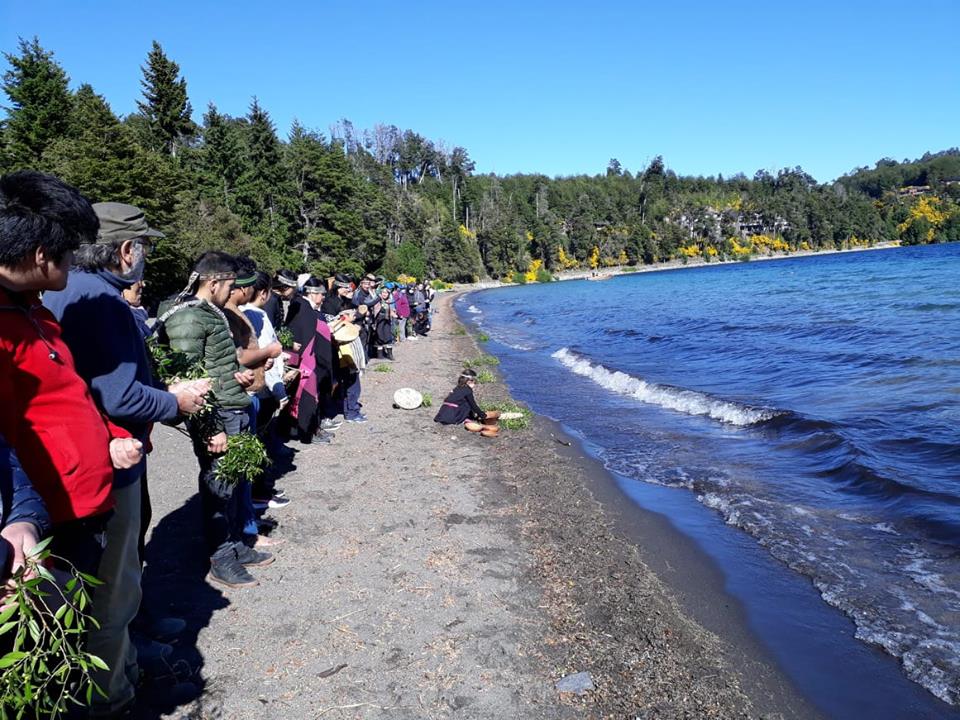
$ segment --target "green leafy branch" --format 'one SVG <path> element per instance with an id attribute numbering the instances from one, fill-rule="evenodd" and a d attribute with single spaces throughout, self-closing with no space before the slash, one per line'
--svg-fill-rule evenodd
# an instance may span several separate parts
<path id="1" fill-rule="evenodd" d="M 202 360 L 193 361 L 185 353 L 175 350 L 164 344 L 154 335 L 147 340 L 147 346 L 153 365 L 155 375 L 167 386 L 186 380 L 195 380 L 206 379 L 208 376 Z M 189 421 L 199 436 L 208 439 L 219 432 L 215 422 L 218 404 L 212 390 L 204 398 L 205 404 L 196 412 L 191 415 Z"/>
<path id="2" fill-rule="evenodd" d="M 24 566 L 12 576 L 8 593 L 0 603 L 0 646 L 12 648 L 0 657 L 0 718 L 59 717 L 72 705 L 90 705 L 94 692 L 106 697 L 90 675 L 96 669 L 106 670 L 107 666 L 102 659 L 83 650 L 82 641 L 89 629 L 98 625 L 88 611 L 91 601 L 86 587 L 103 584 L 98 580 L 71 567 L 69 579 L 62 588 L 44 564 L 54 556 L 47 549 L 52 538 L 47 538 L 32 549 Z"/>
<path id="3" fill-rule="evenodd" d="M 215 476 L 219 482 L 230 485 L 234 485 L 244 480 L 252 482 L 258 478 L 270 464 L 270 460 L 262 441 L 254 435 L 248 432 L 242 432 L 227 438 L 227 452 L 220 458 L 216 465 Z"/>
<path id="4" fill-rule="evenodd" d="M 173 349 L 161 343 L 155 334 L 147 340 L 147 345 L 153 364 L 155 375 L 168 386 L 183 380 L 190 380 L 205 379 L 207 375 L 202 360 L 193 361 L 184 353 Z"/>
<path id="5" fill-rule="evenodd" d="M 282 327 L 276 330 L 277 338 L 284 350 L 288 350 L 292 349 L 295 341 L 292 331 L 286 327 Z"/>

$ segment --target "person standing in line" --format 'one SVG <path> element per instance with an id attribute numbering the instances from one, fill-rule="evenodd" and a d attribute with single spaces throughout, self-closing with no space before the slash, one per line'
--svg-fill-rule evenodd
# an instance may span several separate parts
<path id="1" fill-rule="evenodd" d="M 402 342 L 406 339 L 407 331 L 407 321 L 410 315 L 410 307 L 404 287 L 399 284 L 393 291 L 393 297 L 394 305 L 397 317 L 397 324 L 398 328 L 397 341 Z"/>
<path id="2" fill-rule="evenodd" d="M 202 362 L 206 374 L 211 378 L 216 409 L 212 417 L 189 423 L 188 427 L 200 468 L 198 480 L 204 531 L 210 562 L 209 580 L 231 588 L 253 587 L 259 583 L 245 568 L 267 564 L 273 556 L 248 547 L 243 541 L 240 486 L 218 479 L 217 468 L 227 449 L 228 438 L 248 429 L 250 399 L 244 389 L 254 382 L 252 371 L 241 371 L 235 346 L 223 308 L 227 304 L 237 276 L 236 258 L 222 252 L 207 252 L 198 259 L 184 291 L 167 306 L 161 305 L 161 314 L 157 322 L 159 339 L 194 362 Z"/>
<path id="3" fill-rule="evenodd" d="M 211 384 L 206 380 L 184 382 L 167 388 L 155 381 L 140 327 L 122 296 L 124 290 L 142 280 L 147 257 L 159 232 L 149 227 L 142 211 L 131 205 L 109 202 L 93 205 L 100 227 L 95 241 L 80 244 L 64 290 L 46 292 L 42 301 L 60 322 L 64 339 L 74 356 L 78 372 L 90 386 L 96 404 L 111 421 L 127 430 L 145 445 L 152 425 L 198 411 Z M 100 626 L 90 631 L 89 649 L 110 667 L 93 675 L 107 697 L 94 696 L 91 717 L 113 714 L 133 701 L 140 665 L 159 665 L 160 658 L 171 653 L 173 649 L 153 642 L 132 646 L 129 627 L 139 611 L 141 571 L 139 544 L 142 508 L 150 505 L 145 481 L 146 455 L 135 467 L 114 472 L 113 491 L 116 507 L 106 526 L 107 543 L 100 569 L 102 584 L 93 590 L 94 618 Z"/>
<path id="4" fill-rule="evenodd" d="M 336 377 L 331 332 L 320 311 L 326 291 L 325 283 L 311 276 L 305 281 L 301 305 L 289 326 L 296 344 L 295 348 L 299 346 L 301 375 L 296 394 L 291 402 L 291 411 L 296 420 L 298 437 L 301 443 L 307 444 L 317 441 L 327 443 L 332 441 L 331 434 L 320 428 L 319 424 L 330 402 L 330 398 L 336 388 Z"/>
<path id="5" fill-rule="evenodd" d="M 114 470 L 127 470 L 141 465 L 143 444 L 100 412 L 86 383 L 78 374 L 72 353 L 53 314 L 40 303 L 39 293 L 64 289 L 73 255 L 81 244 L 95 243 L 100 221 L 87 200 L 75 189 L 54 177 L 33 171 L 21 171 L 0 178 L 0 398 L 0 434 L 16 453 L 21 466 L 49 512 L 53 539 L 49 550 L 79 571 L 116 584 L 114 563 L 103 562 L 110 521 L 114 511 Z M 25 550 L 33 538 L 26 531 L 15 538 L 5 536 L 16 552 Z M 94 614 L 104 617 L 103 599 L 94 593 Z"/>
<path id="6" fill-rule="evenodd" d="M 284 304 L 288 305 L 293 300 L 297 293 L 297 283 L 296 274 L 286 269 L 277 270 L 271 291 L 263 308 L 275 330 L 279 330 L 284 325 L 285 311 Z"/>
<path id="7" fill-rule="evenodd" d="M 259 405 L 256 421 L 256 433 L 262 440 L 273 463 L 280 463 L 285 449 L 276 427 L 275 415 L 287 405 L 285 354 L 281 353 L 265 371 L 265 386 L 258 394 Z M 248 303 L 243 304 L 240 308 L 253 328 L 260 348 L 267 348 L 278 342 L 274 327 L 263 308 L 271 294 L 271 279 L 265 272 L 257 271 L 253 288 L 253 295 Z M 275 479 L 269 469 L 253 484 L 253 502 L 259 502 L 273 509 L 287 505 L 290 501 L 275 486 Z M 261 537 L 257 540 L 258 546 L 271 544 L 268 539 Z"/>

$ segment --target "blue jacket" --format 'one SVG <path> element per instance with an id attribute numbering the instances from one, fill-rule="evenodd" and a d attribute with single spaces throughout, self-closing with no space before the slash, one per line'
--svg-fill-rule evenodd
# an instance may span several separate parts
<path id="1" fill-rule="evenodd" d="M 43 535 L 49 531 L 49 517 L 40 496 L 36 493 L 21 466 L 14 450 L 7 445 L 4 438 L 0 437 L 0 528 L 15 522 L 30 522 L 37 528 L 38 534 Z"/>
<path id="2" fill-rule="evenodd" d="M 152 423 L 173 420 L 178 414 L 177 400 L 154 377 L 141 331 L 121 293 L 130 283 L 107 271 L 91 272 L 71 270 L 65 290 L 44 293 L 43 303 L 57 318 L 63 328 L 63 338 L 73 354 L 77 371 L 88 383 L 96 403 L 113 422 L 130 431 L 134 437 L 145 442 Z M 145 458 L 136 467 L 115 472 L 114 487 L 120 488 L 128 485 L 143 475 L 145 468 Z"/>

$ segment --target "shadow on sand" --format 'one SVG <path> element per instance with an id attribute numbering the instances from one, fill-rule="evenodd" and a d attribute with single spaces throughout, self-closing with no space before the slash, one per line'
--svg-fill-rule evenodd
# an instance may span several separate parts
<path id="1" fill-rule="evenodd" d="M 205 683 L 202 673 L 204 658 L 197 645 L 198 633 L 208 625 L 214 612 L 229 606 L 229 600 L 221 591 L 207 581 L 208 562 L 201 530 L 200 499 L 196 493 L 182 506 L 162 518 L 154 528 L 146 550 L 146 563 L 143 576 L 143 606 L 149 618 L 178 617 L 187 622 L 187 628 L 173 643 L 174 652 L 168 662 L 168 672 L 153 678 L 141 694 L 134 717 L 140 720 L 154 720 L 183 706 L 202 700 Z"/>

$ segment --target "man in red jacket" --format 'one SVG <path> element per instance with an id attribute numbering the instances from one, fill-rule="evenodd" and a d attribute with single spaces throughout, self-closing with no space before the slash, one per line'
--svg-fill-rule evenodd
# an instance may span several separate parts
<path id="1" fill-rule="evenodd" d="M 54 177 L 31 171 L 21 171 L 0 178 L 0 399 L 0 432 L 16 451 L 24 470 L 49 511 L 54 539 L 50 549 L 82 571 L 96 576 L 104 545 L 104 526 L 113 505 L 111 494 L 114 468 L 128 468 L 138 463 L 142 454 L 141 443 L 120 427 L 110 424 L 97 408 L 86 384 L 76 372 L 72 355 L 52 314 L 40 305 L 39 292 L 64 288 L 73 252 L 81 243 L 95 240 L 99 222 L 88 201 L 74 189 Z"/>

